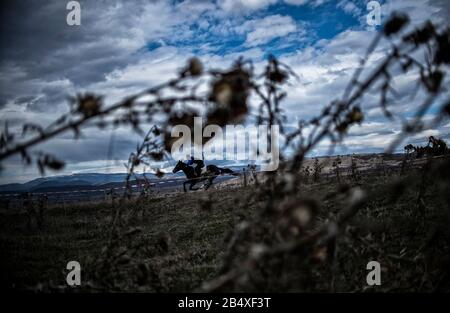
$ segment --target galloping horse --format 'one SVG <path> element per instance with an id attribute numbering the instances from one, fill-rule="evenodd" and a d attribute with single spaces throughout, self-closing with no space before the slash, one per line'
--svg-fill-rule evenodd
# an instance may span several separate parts
<path id="1" fill-rule="evenodd" d="M 198 183 L 203 181 L 207 181 L 204 186 L 206 190 L 212 185 L 213 181 L 218 175 L 225 174 L 237 175 L 239 174 L 234 172 L 230 169 L 226 168 L 220 168 L 215 165 L 206 165 L 206 172 L 197 177 L 194 168 L 188 165 L 181 161 L 179 161 L 176 165 L 173 170 L 173 174 L 179 171 L 183 171 L 186 176 L 187 180 L 183 182 L 184 193 L 186 190 L 186 184 L 190 184 L 189 190 L 197 190 L 201 188 L 192 188 Z"/>

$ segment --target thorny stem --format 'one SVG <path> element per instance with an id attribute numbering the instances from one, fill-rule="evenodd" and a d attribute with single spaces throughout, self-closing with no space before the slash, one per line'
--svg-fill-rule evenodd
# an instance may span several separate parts
<path id="1" fill-rule="evenodd" d="M 77 130 L 82 125 L 95 118 L 108 115 L 122 108 L 127 108 L 139 104 L 134 102 L 140 97 L 150 94 L 155 94 L 160 89 L 173 85 L 172 80 L 170 82 L 160 85 L 127 98 L 111 106 L 92 115 L 82 116 L 75 120 L 47 132 L 43 132 L 36 136 L 5 150 L 0 153 L 0 161 L 5 159 L 15 154 L 24 152 L 25 150 L 45 141 L 69 130 Z M 159 98 L 151 102 L 145 103 L 147 107 L 156 105 L 161 102 L 183 102 L 192 101 L 201 102 L 205 100 L 202 98 L 191 95 L 192 96 L 175 97 L 160 99 Z"/>

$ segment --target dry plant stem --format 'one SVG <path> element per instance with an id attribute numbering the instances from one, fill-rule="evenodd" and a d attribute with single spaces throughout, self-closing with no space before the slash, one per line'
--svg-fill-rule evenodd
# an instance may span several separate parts
<path id="1" fill-rule="evenodd" d="M 82 116 L 66 124 L 47 132 L 44 132 L 36 136 L 5 150 L 0 153 L 0 161 L 5 159 L 11 156 L 22 152 L 36 145 L 67 131 L 77 129 L 91 120 L 102 116 L 106 116 L 122 108 L 127 108 L 136 104 L 134 101 L 140 97 L 145 95 L 154 93 L 156 91 L 145 91 L 143 92 L 119 102 L 95 114 L 87 116 Z M 154 100 L 145 104 L 147 106 L 153 106 L 161 102 L 186 102 L 190 101 L 201 102 L 205 99 L 194 96 L 186 96 L 184 97 L 174 97 Z"/>
<path id="2" fill-rule="evenodd" d="M 213 292 L 221 290 L 227 284 L 232 282 L 247 274 L 250 269 L 252 263 L 261 261 L 265 258 L 274 257 L 290 253 L 294 253 L 301 250 L 310 248 L 320 243 L 321 246 L 325 246 L 331 241 L 335 240 L 341 229 L 362 209 L 371 201 L 380 196 L 395 196 L 395 191 L 399 185 L 409 183 L 416 178 L 412 176 L 406 176 L 401 179 L 387 184 L 381 189 L 375 192 L 367 193 L 358 188 L 352 189 L 358 193 L 342 211 L 335 220 L 330 221 L 324 224 L 315 231 L 298 240 L 291 241 L 279 244 L 265 249 L 258 254 L 256 258 L 249 256 L 242 266 L 238 268 L 234 268 L 215 279 L 202 285 L 200 291 L 207 292 Z M 450 165 L 450 159 L 447 158 L 433 170 L 433 173 L 447 172 Z"/>
<path id="3" fill-rule="evenodd" d="M 357 100 L 364 94 L 365 90 L 371 86 L 379 77 L 388 66 L 397 53 L 395 51 L 390 54 L 378 68 L 366 79 L 364 83 L 360 84 L 357 90 L 348 100 L 344 102 L 342 106 L 334 113 L 333 118 L 328 119 L 326 124 L 318 135 L 310 139 L 308 143 L 298 151 L 294 157 L 290 171 L 297 172 L 300 168 L 305 155 L 321 141 L 328 135 L 331 134 L 332 130 L 333 120 L 339 116 L 343 112 L 347 109 Z M 320 126 L 316 126 L 315 130 L 313 130 L 313 134 L 318 127 Z"/>

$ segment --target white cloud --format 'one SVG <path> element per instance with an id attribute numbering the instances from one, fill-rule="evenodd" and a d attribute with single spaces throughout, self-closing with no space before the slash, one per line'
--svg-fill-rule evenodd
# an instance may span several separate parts
<path id="1" fill-rule="evenodd" d="M 287 4 L 299 6 L 304 5 L 309 5 L 314 7 L 319 6 L 326 2 L 328 0 L 285 0 L 283 1 Z"/>
<path id="2" fill-rule="evenodd" d="M 299 6 L 308 5 L 312 7 L 318 7 L 329 0 L 218 0 L 219 6 L 224 10 L 228 12 L 247 12 L 264 9 L 274 4 L 283 2 L 289 5 Z"/>
<path id="3" fill-rule="evenodd" d="M 258 20 L 252 20 L 245 22 L 242 26 L 238 28 L 241 31 L 248 31 L 246 38 L 245 45 L 250 47 L 259 45 L 264 44 L 276 38 L 282 37 L 288 35 L 297 31 L 297 26 L 294 20 L 289 16 L 274 15 L 270 15 Z"/>
<path id="4" fill-rule="evenodd" d="M 275 4 L 278 0 L 219 0 L 218 3 L 221 8 L 226 11 L 237 12 L 237 11 L 246 10 L 257 10 L 265 8 L 271 4 Z"/>
<path id="5" fill-rule="evenodd" d="M 351 0 L 341 0 L 337 5 L 337 7 L 342 9 L 343 11 L 356 17 L 360 17 L 362 13 L 362 11 L 361 7 L 365 9 L 365 6 L 358 6 Z"/>

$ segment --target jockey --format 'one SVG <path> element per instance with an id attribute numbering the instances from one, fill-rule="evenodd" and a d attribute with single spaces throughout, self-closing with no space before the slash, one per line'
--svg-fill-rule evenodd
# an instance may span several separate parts
<path id="1" fill-rule="evenodd" d="M 192 166 L 193 165 L 195 160 L 193 156 L 192 156 L 189 158 L 188 156 L 185 162 L 185 164 L 190 165 L 188 166 Z"/>
<path id="2" fill-rule="evenodd" d="M 190 166 L 196 164 L 195 168 L 194 169 L 197 176 L 198 177 L 200 177 L 201 176 L 202 168 L 205 166 L 203 160 L 197 160 L 193 157 L 195 156 L 192 156 L 186 160 L 185 163 L 186 164 Z"/>

